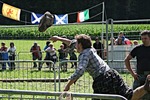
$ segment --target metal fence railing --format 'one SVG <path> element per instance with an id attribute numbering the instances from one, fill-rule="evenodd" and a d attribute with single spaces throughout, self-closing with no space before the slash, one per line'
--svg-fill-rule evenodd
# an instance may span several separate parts
<path id="1" fill-rule="evenodd" d="M 51 66 L 54 67 L 55 67 L 54 63 L 51 61 L 41 61 L 23 60 L 10 61 L 6 60 L 8 61 L 0 61 L 0 88 L 3 89 L 11 89 L 28 90 L 43 90 L 56 91 L 56 72 L 55 70 L 51 71 L 50 70 L 50 69 L 45 66 L 45 62 L 47 62 L 51 63 Z M 14 62 L 15 64 L 15 69 L 11 70 L 8 68 L 11 67 L 7 65 L 5 70 L 2 69 L 3 65 L 3 63 L 11 63 L 9 62 Z M 34 68 L 33 67 L 33 62 L 39 63 L 43 63 L 42 70 L 38 70 L 38 67 Z M 48 87 L 50 88 L 47 88 Z"/>
<path id="2" fill-rule="evenodd" d="M 74 60 L 65 60 L 55 64 L 53 62 L 49 61 L 45 61 L 41 60 L 42 61 L 22 60 L 17 60 L 15 61 L 0 61 L 0 69 L 1 69 L 2 65 L 3 62 L 7 63 L 14 62 L 15 64 L 15 70 L 10 70 L 8 65 L 6 69 L 6 70 L 0 70 L 0 86 L 1 89 L 7 89 L 24 90 L 28 90 L 47 91 L 63 91 L 67 81 L 68 81 L 68 77 L 74 73 L 76 67 L 71 68 L 71 64 L 76 62 L 77 64 L 78 62 Z M 70 90 L 73 92 L 88 93 L 93 93 L 92 85 L 93 81 L 92 77 L 86 72 L 85 72 L 83 76 L 77 81 L 75 85 L 72 85 Z M 125 81 L 126 82 L 130 85 L 128 86 L 132 86 L 133 80 L 132 76 L 126 71 L 123 71 L 126 69 L 120 68 L 116 68 L 120 73 Z M 38 67 L 34 68 L 33 67 L 33 62 L 39 63 L 39 62 L 43 64 L 42 69 L 38 71 Z M 62 63 L 66 63 L 67 65 L 67 70 L 65 71 L 62 70 L 60 64 Z M 47 62 L 51 63 L 54 70 L 50 70 L 46 65 L 45 62 Z"/>
<path id="3" fill-rule="evenodd" d="M 128 100 L 124 97 L 119 95 L 105 94 L 99 94 L 83 93 L 73 93 L 65 92 L 67 93 L 62 92 L 55 92 L 39 91 L 19 90 L 8 90 L 0 89 L 0 99 L 5 99 L 10 100 L 15 99 L 20 100 L 65 100 L 62 98 L 66 98 L 64 97 L 68 94 L 70 94 L 71 98 L 73 98 L 75 100 L 85 100 L 98 99 L 103 100 L 101 99 L 114 100 Z M 60 99 L 60 95 L 62 94 L 64 93 L 64 96 Z M 71 99 L 64 99 L 66 100 L 73 100 Z"/>

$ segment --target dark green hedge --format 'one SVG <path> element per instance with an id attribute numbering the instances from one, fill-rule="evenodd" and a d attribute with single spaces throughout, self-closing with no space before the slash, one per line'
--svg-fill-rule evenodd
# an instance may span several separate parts
<path id="1" fill-rule="evenodd" d="M 1 26 L 0 29 L 0 39 L 46 39 L 52 36 L 56 35 L 60 36 L 64 36 L 64 35 L 70 38 L 72 38 L 77 34 L 87 34 L 91 36 L 92 38 L 96 36 L 100 36 L 100 35 L 102 32 L 102 25 L 100 24 L 86 24 L 84 25 L 71 25 L 57 26 L 53 26 L 44 32 L 40 32 L 38 31 L 38 27 L 36 26 L 27 27 L 23 26 L 12 26 L 8 28 L 8 27 Z M 137 35 L 140 31 L 145 30 L 150 30 L 150 25 L 146 24 L 138 25 L 139 24 L 131 25 L 125 25 L 119 24 L 121 25 L 114 25 L 113 28 L 114 36 L 115 36 L 121 31 L 125 31 L 123 32 L 127 34 L 125 35 Z M 103 28 L 103 33 L 107 32 L 106 31 L 105 26 L 107 25 L 104 25 Z M 109 33 L 110 31 L 110 25 L 109 27 Z M 104 35 L 105 37 L 105 34 Z M 110 34 L 109 35 L 110 37 Z"/>

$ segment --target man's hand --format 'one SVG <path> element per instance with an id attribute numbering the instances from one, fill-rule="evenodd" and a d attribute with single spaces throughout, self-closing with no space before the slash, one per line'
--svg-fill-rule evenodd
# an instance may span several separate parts
<path id="1" fill-rule="evenodd" d="M 139 74 L 136 73 L 132 74 L 132 75 L 134 79 L 134 80 L 138 80 L 139 78 L 138 79 L 138 75 Z"/>
<path id="2" fill-rule="evenodd" d="M 64 91 L 68 91 L 70 88 L 70 86 L 66 85 Z"/>

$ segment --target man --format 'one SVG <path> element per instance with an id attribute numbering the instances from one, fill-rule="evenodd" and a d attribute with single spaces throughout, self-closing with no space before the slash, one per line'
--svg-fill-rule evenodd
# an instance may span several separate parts
<path id="1" fill-rule="evenodd" d="M 103 60 L 104 56 L 104 52 L 103 54 L 104 49 L 104 45 L 100 42 L 98 37 L 96 37 L 95 42 L 93 45 L 93 46 L 97 51 L 97 53 Z"/>
<path id="2" fill-rule="evenodd" d="M 32 52 L 32 57 L 33 61 L 37 60 L 35 59 L 42 60 L 42 55 L 40 46 L 38 46 L 37 42 L 34 42 L 33 46 L 31 47 L 30 52 Z M 42 66 L 42 64 L 43 63 L 39 62 L 38 70 L 41 70 Z M 33 68 L 36 68 L 37 66 L 36 62 L 33 62 L 34 65 Z"/>
<path id="3" fill-rule="evenodd" d="M 129 54 L 125 59 L 125 63 L 126 67 L 129 71 L 133 77 L 134 78 L 133 89 L 137 88 L 139 86 L 143 85 L 145 81 L 147 75 L 150 74 L 150 31 L 144 30 L 146 31 L 142 31 L 141 34 L 141 36 L 142 44 L 135 47 Z M 135 56 L 137 61 L 136 72 L 131 68 L 130 61 L 133 58 L 135 58 Z"/>
<path id="4" fill-rule="evenodd" d="M 89 36 L 82 34 L 75 36 L 75 39 L 77 40 L 71 40 L 64 38 L 56 36 L 51 37 L 50 40 L 52 40 L 54 42 L 59 41 L 63 42 L 67 44 L 69 48 L 74 48 L 76 47 L 77 51 L 78 52 L 80 53 L 78 59 L 78 65 L 74 73 L 70 76 L 69 80 L 64 89 L 64 91 L 68 91 L 69 90 L 71 85 L 77 81 L 84 73 L 86 70 L 92 77 L 94 79 L 92 88 L 93 86 L 94 93 L 105 94 L 116 94 L 121 95 L 125 97 L 130 100 L 137 100 L 141 98 L 142 96 L 148 92 L 150 92 L 150 75 L 147 76 L 146 84 L 140 87 L 139 87 L 133 91 L 132 89 L 127 86 L 123 80 L 115 70 L 111 69 L 110 68 L 97 54 L 96 50 L 93 47 L 92 49 L 92 44 L 91 39 Z M 69 49 L 71 50 L 73 49 Z"/>

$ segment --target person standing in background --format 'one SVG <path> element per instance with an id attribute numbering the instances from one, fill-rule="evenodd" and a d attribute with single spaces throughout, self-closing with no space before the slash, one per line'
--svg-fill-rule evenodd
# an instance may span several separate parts
<path id="1" fill-rule="evenodd" d="M 49 60 L 50 56 L 51 55 L 47 52 L 46 51 L 46 55 L 44 59 L 45 60 Z M 44 51 L 49 47 L 50 41 L 46 41 L 46 46 L 44 47 Z M 47 68 L 49 68 L 50 64 L 49 62 L 46 62 Z"/>
<path id="2" fill-rule="evenodd" d="M 54 63 L 54 65 L 57 61 L 57 58 L 56 49 L 53 44 L 54 43 L 50 43 L 49 46 L 45 51 L 45 52 L 49 53 L 49 60 L 53 61 Z M 51 64 L 49 67 L 51 71 L 51 68 L 52 66 L 54 71 L 54 66 Z"/>
<path id="3" fill-rule="evenodd" d="M 37 66 L 36 62 L 33 61 L 37 60 L 35 59 L 42 60 L 42 54 L 40 46 L 36 43 L 38 42 L 34 42 L 33 46 L 31 47 L 30 52 L 32 52 L 32 56 L 33 64 L 34 64 L 33 68 L 36 68 Z M 38 70 L 41 70 L 42 66 L 42 63 L 40 62 L 39 61 Z"/>
<path id="4" fill-rule="evenodd" d="M 10 42 L 10 47 L 8 48 L 9 58 L 10 62 L 12 59 L 13 62 L 15 60 L 15 55 L 16 47 L 14 46 L 14 42 Z M 11 61 L 9 65 L 11 66 L 9 66 L 10 68 L 8 69 L 13 70 L 15 69 L 15 64 L 16 63 L 12 62 Z"/>
<path id="5" fill-rule="evenodd" d="M 4 61 L 8 61 L 8 57 L 7 46 L 5 46 L 5 42 L 2 42 L 1 45 L 0 52 L 1 50 L 2 60 L 4 60 Z M 2 70 L 6 70 L 6 62 L 3 62 L 2 65 Z M 7 62 L 7 63 L 9 67 L 9 63 Z"/>
<path id="6" fill-rule="evenodd" d="M 66 56 L 67 57 L 66 55 L 68 54 L 65 52 L 64 45 L 65 44 L 61 44 L 60 47 L 60 49 L 58 49 L 59 56 L 59 60 L 60 64 L 59 64 L 62 71 L 67 71 L 67 63 L 61 61 L 67 60 Z"/>
<path id="7" fill-rule="evenodd" d="M 131 52 L 126 56 L 125 61 L 126 68 L 127 68 L 133 77 L 134 78 L 133 89 L 137 88 L 137 87 L 141 86 L 145 83 L 146 77 L 149 73 L 150 75 L 150 31 L 146 30 L 141 32 L 141 36 L 142 44 L 140 45 L 138 45 L 131 50 Z M 131 67 L 130 61 L 133 57 L 134 58 L 136 57 L 137 64 L 136 67 L 136 71 L 134 71 Z M 147 100 L 150 100 L 150 96 L 148 96 L 149 94 L 146 96 Z"/>
<path id="8" fill-rule="evenodd" d="M 73 50 L 70 52 L 69 51 L 70 59 L 71 60 L 77 60 L 77 57 L 75 53 L 75 49 Z M 77 67 L 77 62 L 71 62 L 71 68 L 75 67 L 76 69 Z"/>
<path id="9" fill-rule="evenodd" d="M 98 55 L 103 59 L 104 59 L 104 45 L 100 42 L 98 37 L 96 37 L 95 42 L 93 45 L 93 46 L 96 50 Z"/>
<path id="10" fill-rule="evenodd" d="M 122 40 L 121 41 L 121 43 L 120 41 L 118 45 L 122 44 L 120 45 L 125 45 L 125 36 L 123 32 L 120 32 L 117 39 L 115 41 L 117 45 L 117 41 Z M 120 40 L 118 40 L 118 39 L 119 39 Z"/>
<path id="11" fill-rule="evenodd" d="M 133 40 L 133 45 L 136 46 L 134 45 L 139 45 L 138 41 L 137 40 Z"/>

